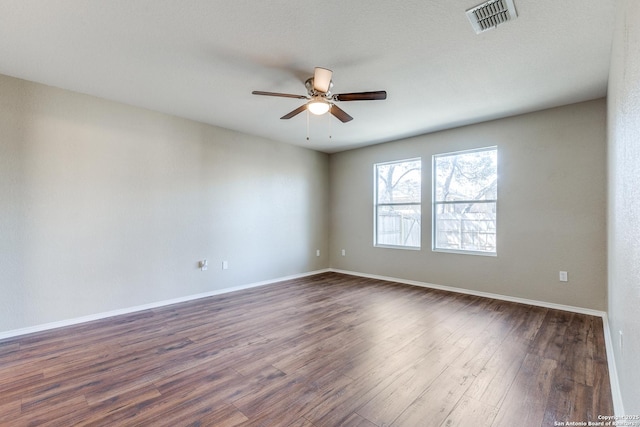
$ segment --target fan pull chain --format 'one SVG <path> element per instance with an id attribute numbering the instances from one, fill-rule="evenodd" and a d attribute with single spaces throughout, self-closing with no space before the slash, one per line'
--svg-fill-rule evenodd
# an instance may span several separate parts
<path id="1" fill-rule="evenodd" d="M 329 114 L 327 114 L 329 123 L 329 139 L 332 139 L 332 125 L 331 110 L 333 106 L 334 105 L 330 104 L 329 109 Z"/>
<path id="2" fill-rule="evenodd" d="M 308 108 L 306 111 L 306 117 L 307 133 L 306 140 L 308 141 L 310 140 L 309 133 L 309 124 L 310 118 L 309 113 L 310 115 Z"/>

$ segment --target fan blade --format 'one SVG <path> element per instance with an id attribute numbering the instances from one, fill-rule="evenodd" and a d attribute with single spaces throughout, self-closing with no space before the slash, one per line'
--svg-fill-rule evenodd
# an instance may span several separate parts
<path id="1" fill-rule="evenodd" d="M 284 97 L 300 99 L 308 99 L 306 96 L 300 95 L 289 94 L 279 93 L 260 91 L 252 91 L 252 94 L 256 95 L 273 96 L 280 97 Z"/>
<path id="2" fill-rule="evenodd" d="M 297 115 L 303 111 L 307 109 L 307 105 L 305 104 L 301 106 L 287 114 L 281 117 L 281 119 L 289 119 Z"/>
<path id="3" fill-rule="evenodd" d="M 371 100 L 382 100 L 386 99 L 387 95 L 386 91 L 374 91 L 372 92 L 367 92 L 349 93 L 337 94 L 333 96 L 336 101 L 348 101 Z"/>
<path id="4" fill-rule="evenodd" d="M 332 74 L 331 70 L 319 67 L 315 67 L 314 72 L 313 85 L 315 90 L 322 93 L 326 93 L 329 91 L 331 82 Z"/>
<path id="5" fill-rule="evenodd" d="M 353 117 L 352 117 L 343 110 L 336 106 L 336 105 L 332 104 L 330 108 L 330 113 L 333 115 L 342 122 L 344 123 L 353 120 Z"/>

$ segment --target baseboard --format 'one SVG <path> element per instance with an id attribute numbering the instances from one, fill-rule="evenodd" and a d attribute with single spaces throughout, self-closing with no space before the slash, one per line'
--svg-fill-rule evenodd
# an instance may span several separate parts
<path id="1" fill-rule="evenodd" d="M 4 332 L 0 332 L 0 340 L 59 328 L 126 314 L 157 308 L 178 303 L 185 302 L 208 297 L 272 284 L 284 281 L 315 275 L 322 273 L 329 272 L 331 269 L 323 269 L 304 273 L 293 275 L 227 288 L 162 301 L 105 312 L 54 322 Z"/>
<path id="2" fill-rule="evenodd" d="M 328 269 L 332 272 L 382 280 L 435 289 L 501 300 L 566 311 L 595 316 L 602 318 L 611 390 L 615 414 L 601 414 L 604 415 L 615 415 L 619 416 L 624 415 L 624 410 L 613 350 L 613 345 L 606 312 L 585 308 L 546 302 L 490 293 L 428 283 L 371 274 L 350 271 L 335 269 Z"/>
<path id="3" fill-rule="evenodd" d="M 161 307 L 251 288 L 269 285 L 280 282 L 328 272 L 332 272 L 393 282 L 483 297 L 573 312 L 601 317 L 603 320 L 603 324 L 608 365 L 615 415 L 623 415 L 624 411 L 613 350 L 613 345 L 606 312 L 583 308 L 508 296 L 422 282 L 364 273 L 329 268 L 258 282 L 192 295 L 101 313 L 4 332 L 0 332 L 0 340 L 79 324 L 102 319 Z"/>
<path id="4" fill-rule="evenodd" d="M 416 286 L 429 288 L 470 295 L 483 297 L 512 302 L 566 311 L 589 315 L 593 316 L 602 317 L 606 315 L 604 311 L 547 302 L 485 292 L 434 284 L 430 283 L 371 274 L 335 269 L 328 269 L 333 272 L 375 279 L 400 283 Z"/>
<path id="5" fill-rule="evenodd" d="M 609 325 L 607 313 L 603 317 L 603 324 L 604 330 L 606 351 L 611 388 L 612 397 L 614 408 L 614 415 L 621 416 L 625 414 L 617 371 L 613 348 L 613 342 Z"/>

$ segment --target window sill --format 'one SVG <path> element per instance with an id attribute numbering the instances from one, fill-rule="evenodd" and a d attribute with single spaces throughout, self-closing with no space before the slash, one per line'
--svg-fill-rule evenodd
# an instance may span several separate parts
<path id="1" fill-rule="evenodd" d="M 397 249 L 415 251 L 420 251 L 421 247 L 404 246 L 394 245 L 384 245 L 374 244 L 375 249 L 376 248 L 391 249 Z"/>
<path id="2" fill-rule="evenodd" d="M 489 257 L 497 257 L 497 253 L 496 252 L 492 252 L 470 251 L 463 250 L 443 249 L 434 249 L 436 248 L 432 249 L 433 252 L 448 253 L 466 255 L 486 256 Z"/>

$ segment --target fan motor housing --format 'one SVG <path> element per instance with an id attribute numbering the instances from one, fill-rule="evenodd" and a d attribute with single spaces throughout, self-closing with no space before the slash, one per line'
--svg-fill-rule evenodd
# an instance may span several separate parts
<path id="1" fill-rule="evenodd" d="M 331 89 L 333 86 L 333 82 L 331 81 L 329 85 L 329 90 L 325 93 L 320 92 L 315 89 L 314 86 L 314 79 L 315 78 L 311 77 L 305 81 L 305 86 L 310 97 L 322 96 L 328 99 L 330 99 L 332 95 L 331 93 Z"/>

